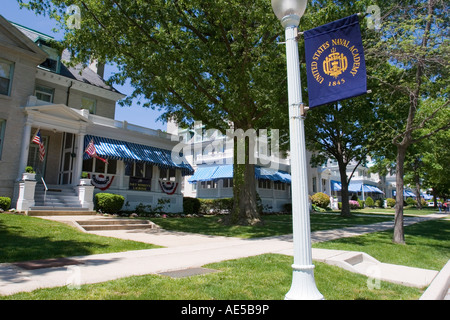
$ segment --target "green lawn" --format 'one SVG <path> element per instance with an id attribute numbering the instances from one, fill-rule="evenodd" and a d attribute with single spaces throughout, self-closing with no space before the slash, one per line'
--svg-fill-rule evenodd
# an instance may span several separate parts
<path id="1" fill-rule="evenodd" d="M 150 218 L 153 222 L 168 230 L 205 234 L 245 238 L 256 238 L 288 234 L 292 233 L 292 215 L 267 215 L 263 217 L 264 225 L 258 226 L 230 226 L 224 225 L 219 222 L 220 216 L 205 216 L 201 218 Z M 311 225 L 311 230 L 315 231 L 346 227 L 363 224 L 370 224 L 392 220 L 392 216 L 354 216 L 347 218 L 342 217 L 337 214 L 324 214 L 319 213 L 310 215 Z"/>
<path id="2" fill-rule="evenodd" d="M 425 215 L 432 214 L 438 212 L 438 209 L 436 209 L 432 207 L 424 207 L 424 208 L 420 210 L 415 207 L 407 206 L 405 206 L 403 211 L 404 215 L 410 215 L 414 216 L 421 215 Z M 365 209 L 352 210 L 352 213 L 355 214 L 365 213 L 370 214 L 378 213 L 387 214 L 395 214 L 395 209 L 393 208 L 363 208 Z"/>
<path id="3" fill-rule="evenodd" d="M 0 262 L 12 262 L 50 258 L 65 257 L 104 253 L 119 252 L 133 250 L 157 248 L 153 245 L 137 242 L 98 236 L 81 232 L 76 228 L 60 223 L 46 220 L 39 218 L 10 214 L 0 214 Z"/>
<path id="4" fill-rule="evenodd" d="M 405 245 L 392 243 L 393 234 L 393 230 L 368 234 L 355 237 L 341 239 L 320 243 L 313 244 L 313 247 L 318 248 L 358 251 L 363 251 L 382 262 L 434 270 L 440 270 L 447 262 L 450 258 L 450 220 L 432 220 L 405 227 Z"/>
<path id="5" fill-rule="evenodd" d="M 70 289 L 66 287 L 36 290 L 30 293 L 22 293 L 4 297 L 2 299 L 86 300 L 230 300 L 282 300 L 290 288 L 292 276 L 292 257 L 281 255 L 267 254 L 254 257 L 211 264 L 204 267 L 216 269 L 221 272 L 204 275 L 175 279 L 163 276 L 153 275 L 130 277 L 98 284 L 84 285 L 79 289 Z M 418 289 L 382 282 L 379 289 L 369 289 L 366 277 L 346 271 L 340 268 L 320 263 L 315 263 L 315 278 L 318 289 L 327 300 L 399 300 L 418 299 L 423 291 Z"/>
<path id="6" fill-rule="evenodd" d="M 204 267 L 221 270 L 217 273 L 178 279 L 154 275 L 125 278 L 98 284 L 85 285 L 78 289 L 71 289 L 66 287 L 45 289 L 3 297 L 1 299 L 90 299 L 157 299 L 189 300 L 208 299 L 231 300 L 282 300 L 290 287 L 292 275 L 292 257 L 268 254 L 259 256 L 211 264 Z M 148 244 L 103 237 L 87 234 L 64 224 L 31 217 L 7 214 L 0 214 L 0 262 L 7 262 L 133 250 L 155 248 Z M 436 220 L 416 224 L 405 228 L 406 245 L 397 245 L 392 243 L 392 231 L 381 232 L 315 244 L 312 247 L 344 250 L 363 251 L 383 262 L 440 270 L 450 257 L 450 220 Z M 418 299 L 424 290 L 381 282 L 380 289 L 368 289 L 367 278 L 330 265 L 315 262 L 315 279 L 320 292 L 329 300 L 339 300 L 374 299 L 379 300 Z M 265 227 L 234 227 L 224 226 L 217 222 L 219 217 L 151 219 L 155 222 L 168 229 L 224 235 L 235 235 L 245 238 L 291 233 L 291 216 L 287 215 L 264 216 Z M 344 219 L 338 215 L 328 214 L 311 214 L 311 227 L 313 231 L 384 221 L 393 217 L 356 216 Z"/>

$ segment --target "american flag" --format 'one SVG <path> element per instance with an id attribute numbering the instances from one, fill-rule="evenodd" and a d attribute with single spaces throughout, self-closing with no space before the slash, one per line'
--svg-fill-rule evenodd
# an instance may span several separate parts
<path id="1" fill-rule="evenodd" d="M 39 128 L 38 130 L 34 136 L 32 140 L 32 142 L 38 144 L 39 146 L 39 157 L 41 162 L 45 161 L 44 160 L 45 154 L 45 149 L 41 136 Z"/>
<path id="2" fill-rule="evenodd" d="M 85 151 L 88 155 L 94 158 L 96 158 L 106 163 L 107 163 L 107 160 L 100 157 L 97 154 L 93 139 L 91 139 L 91 140 Z"/>

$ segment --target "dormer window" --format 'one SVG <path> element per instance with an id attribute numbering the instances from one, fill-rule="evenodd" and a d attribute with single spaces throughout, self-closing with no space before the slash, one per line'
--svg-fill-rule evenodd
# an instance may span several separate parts
<path id="1" fill-rule="evenodd" d="M 48 58 L 41 64 L 38 66 L 46 70 L 58 73 L 60 72 L 61 64 L 61 58 L 60 54 L 58 50 L 49 46 L 47 41 L 40 39 L 36 41 L 36 43 L 40 48 L 48 54 Z"/>

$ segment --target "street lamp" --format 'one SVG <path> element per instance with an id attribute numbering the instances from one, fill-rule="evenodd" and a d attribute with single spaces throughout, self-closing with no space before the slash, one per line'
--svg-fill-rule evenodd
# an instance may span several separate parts
<path id="1" fill-rule="evenodd" d="M 307 0 L 272 0 L 272 9 L 285 29 L 288 85 L 290 129 L 291 170 L 292 180 L 291 184 L 292 194 L 293 234 L 294 251 L 293 276 L 290 290 L 285 296 L 285 300 L 318 300 L 323 299 L 323 295 L 317 289 L 314 278 L 314 267 L 312 260 L 309 208 L 307 174 L 307 167 L 304 126 L 305 107 L 302 101 L 300 71 L 297 36 L 298 32 L 297 28 L 306 8 Z"/>

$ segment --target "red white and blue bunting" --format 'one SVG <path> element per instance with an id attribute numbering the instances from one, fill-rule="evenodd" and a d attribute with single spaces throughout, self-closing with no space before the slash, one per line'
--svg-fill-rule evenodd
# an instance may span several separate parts
<path id="1" fill-rule="evenodd" d="M 101 190 L 107 190 L 111 185 L 114 179 L 114 176 L 106 176 L 102 174 L 97 175 L 93 174 L 88 174 L 88 175 L 91 179 L 92 184 L 97 188 L 98 188 Z"/>
<path id="2" fill-rule="evenodd" d="M 179 183 L 172 181 L 159 180 L 160 188 L 161 186 L 162 191 L 169 195 L 171 195 L 175 193 Z"/>

